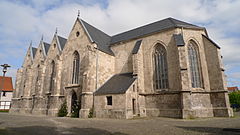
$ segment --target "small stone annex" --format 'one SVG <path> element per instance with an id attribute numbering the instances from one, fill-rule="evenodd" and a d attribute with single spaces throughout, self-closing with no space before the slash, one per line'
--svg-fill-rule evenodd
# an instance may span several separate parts
<path id="1" fill-rule="evenodd" d="M 67 103 L 68 116 L 77 111 L 80 118 L 87 118 L 91 112 L 95 118 L 120 118 L 127 119 L 135 117 L 167 117 L 184 118 L 207 117 L 228 117 L 233 116 L 232 109 L 230 108 L 224 73 L 224 69 L 221 58 L 220 47 L 213 41 L 209 37 L 206 29 L 201 27 L 171 18 L 165 19 L 112 36 L 111 36 L 94 27 L 78 17 L 75 22 L 67 40 L 55 33 L 50 45 L 42 40 L 41 40 L 37 48 L 30 46 L 25 57 L 22 67 L 17 71 L 16 86 L 16 90 L 13 95 L 11 113 L 57 116 L 58 111 L 63 103 Z"/>

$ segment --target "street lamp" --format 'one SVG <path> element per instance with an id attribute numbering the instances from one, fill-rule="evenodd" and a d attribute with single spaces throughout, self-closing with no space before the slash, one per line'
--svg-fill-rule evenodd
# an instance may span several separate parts
<path id="1" fill-rule="evenodd" d="M 2 73 L 3 72 L 2 85 L 1 84 L 2 88 L 0 90 L 0 99 L 1 101 L 1 96 L 3 95 L 1 95 L 3 88 L 4 90 L 4 85 L 3 87 L 4 83 L 4 78 L 7 71 L 7 67 L 8 68 L 11 66 L 7 64 L 4 64 L 0 66 L 3 67 Z"/>

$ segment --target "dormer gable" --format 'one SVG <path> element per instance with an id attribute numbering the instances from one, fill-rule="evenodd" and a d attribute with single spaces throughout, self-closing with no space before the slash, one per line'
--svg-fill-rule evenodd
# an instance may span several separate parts
<path id="1" fill-rule="evenodd" d="M 34 56 L 34 53 L 36 48 L 33 48 L 32 46 L 32 42 L 29 47 L 25 57 L 24 60 L 22 67 L 26 67 L 32 64 Z"/>

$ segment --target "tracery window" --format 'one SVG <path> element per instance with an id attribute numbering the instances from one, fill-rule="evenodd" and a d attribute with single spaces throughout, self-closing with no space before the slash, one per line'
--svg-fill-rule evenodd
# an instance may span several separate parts
<path id="1" fill-rule="evenodd" d="M 55 66 L 55 62 L 53 61 L 52 60 L 51 66 L 51 70 L 50 83 L 50 91 L 51 93 L 54 89 L 54 85 L 56 74 Z"/>
<path id="2" fill-rule="evenodd" d="M 190 41 L 188 45 L 188 52 L 189 62 L 191 78 L 191 84 L 193 88 L 201 88 L 203 87 L 201 71 L 200 60 L 199 53 L 197 45 L 194 41 Z"/>
<path id="3" fill-rule="evenodd" d="M 72 84 L 78 84 L 79 83 L 79 79 L 80 65 L 80 57 L 78 52 L 76 50 L 73 55 L 73 62 L 72 77 Z"/>
<path id="4" fill-rule="evenodd" d="M 153 57 L 154 63 L 154 86 L 156 90 L 167 89 L 169 88 L 168 75 L 167 57 L 167 55 L 166 50 L 164 46 L 160 44 L 157 44 L 155 48 Z"/>
<path id="5" fill-rule="evenodd" d="M 37 68 L 36 80 L 35 87 L 35 94 L 38 94 L 40 85 L 40 82 L 39 84 L 41 74 L 40 65 L 38 65 Z"/>

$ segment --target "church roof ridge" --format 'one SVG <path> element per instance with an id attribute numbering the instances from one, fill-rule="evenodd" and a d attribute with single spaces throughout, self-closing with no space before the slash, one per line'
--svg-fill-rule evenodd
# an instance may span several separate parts
<path id="1" fill-rule="evenodd" d="M 162 31 L 167 29 L 181 27 L 185 28 L 198 29 L 204 29 L 204 27 L 200 27 L 196 25 L 191 24 L 186 22 L 175 19 L 171 17 L 167 18 L 166 18 L 162 20 L 161 20 L 138 27 L 124 32 L 114 35 L 111 37 L 111 41 L 110 43 L 111 45 L 116 43 L 124 41 L 141 37 L 147 35 Z"/>

